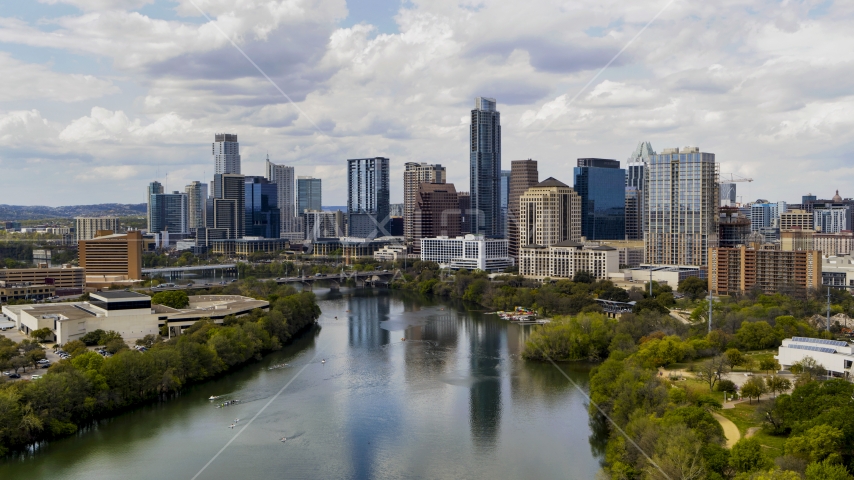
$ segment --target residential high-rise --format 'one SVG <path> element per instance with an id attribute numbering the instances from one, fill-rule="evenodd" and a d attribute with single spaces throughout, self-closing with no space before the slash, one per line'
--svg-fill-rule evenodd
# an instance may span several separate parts
<path id="1" fill-rule="evenodd" d="M 458 198 L 459 208 L 461 216 L 460 220 L 461 228 L 461 234 L 463 235 L 471 233 L 471 198 L 469 192 L 457 192 Z"/>
<path id="2" fill-rule="evenodd" d="M 150 200 L 152 195 L 164 193 L 164 186 L 155 180 L 148 185 L 147 190 L 146 198 L 147 208 L 147 225 L 148 231 L 152 231 L 151 218 L 151 205 Z M 80 240 L 78 237 L 78 241 Z"/>
<path id="3" fill-rule="evenodd" d="M 415 204 L 419 188 L 421 183 L 431 183 L 444 184 L 446 181 L 446 168 L 438 164 L 432 164 L 412 162 L 405 163 L 404 180 L 404 200 L 403 207 L 404 229 L 404 236 L 407 240 L 413 238 Z"/>
<path id="4" fill-rule="evenodd" d="M 528 189 L 539 183 L 537 166 L 537 161 L 530 159 L 525 160 L 515 160 L 511 161 L 511 172 L 508 196 L 508 228 L 509 254 L 515 261 L 518 266 L 519 242 L 519 199 L 524 192 Z"/>
<path id="5" fill-rule="evenodd" d="M 751 220 L 741 213 L 737 207 L 731 206 L 721 206 L 719 212 L 719 247 L 733 248 L 747 243 L 751 232 Z"/>
<path id="6" fill-rule="evenodd" d="M 582 235 L 589 240 L 620 240 L 625 239 L 625 220 L 626 212 L 625 205 L 626 201 L 625 194 L 626 171 L 619 168 L 620 164 L 617 160 L 590 158 L 578 158 L 578 166 L 574 168 L 574 189 L 581 198 Z"/>
<path id="7" fill-rule="evenodd" d="M 241 158 L 239 152 L 239 144 L 236 134 L 215 134 L 215 141 L 212 145 L 212 154 L 214 158 L 215 168 L 215 174 L 241 174 Z"/>
<path id="8" fill-rule="evenodd" d="M 786 251 L 773 249 L 751 248 L 742 245 L 737 248 L 709 248 L 708 283 L 711 292 L 720 295 L 742 294 L 757 289 L 766 294 L 790 291 L 794 289 L 802 291 L 818 289 L 821 285 L 822 275 L 821 251 Z"/>
<path id="9" fill-rule="evenodd" d="M 277 204 L 281 217 L 281 233 L 288 233 L 298 231 L 298 225 L 296 219 L 295 190 L 295 184 L 294 167 L 283 165 L 278 165 L 270 162 L 268 155 L 265 163 L 266 179 L 272 184 L 276 184 L 277 194 Z"/>
<path id="10" fill-rule="evenodd" d="M 644 237 L 641 225 L 641 217 L 643 199 L 640 191 L 635 187 L 625 187 L 625 240 L 640 240 Z"/>
<path id="11" fill-rule="evenodd" d="M 245 234 L 245 181 L 243 175 L 235 174 L 215 174 L 214 179 L 214 194 L 212 202 L 212 216 L 209 222 L 212 229 L 222 229 L 227 231 L 227 239 L 241 239 Z"/>
<path id="12" fill-rule="evenodd" d="M 374 158 L 348 159 L 348 235 L 352 237 L 371 238 L 387 236 L 387 229 L 385 225 L 389 219 L 389 158 L 375 157 Z"/>
<path id="13" fill-rule="evenodd" d="M 281 238 L 281 214 L 278 199 L 278 185 L 270 182 L 266 178 L 258 176 L 245 176 L 245 236 L 268 238 Z"/>
<path id="14" fill-rule="evenodd" d="M 626 240 L 642 240 L 644 228 L 644 211 L 643 192 L 646 167 L 650 159 L 655 153 L 650 143 L 645 141 L 639 142 L 635 150 L 626 162 L 626 193 L 627 197 L 626 218 Z M 636 208 L 629 208 L 629 196 L 634 194 L 628 192 L 630 188 L 636 189 L 638 200 Z M 636 224 L 637 228 L 633 228 Z"/>
<path id="15" fill-rule="evenodd" d="M 297 179 L 297 214 L 301 215 L 307 210 L 319 211 L 322 210 L 321 179 L 308 176 L 299 176 Z"/>
<path id="16" fill-rule="evenodd" d="M 520 248 L 529 245 L 549 246 L 565 241 L 579 241 L 581 236 L 581 198 L 574 190 L 565 184 L 553 178 L 549 178 L 528 189 L 520 198 L 520 213 L 519 220 L 520 236 L 519 240 Z"/>
<path id="17" fill-rule="evenodd" d="M 851 207 L 847 205 L 834 205 L 822 206 L 816 205 L 813 210 L 814 230 L 824 233 L 838 233 L 844 230 L 851 230 L 852 228 L 850 221 L 850 213 Z"/>
<path id="18" fill-rule="evenodd" d="M 185 187 L 185 192 L 188 198 L 188 227 L 189 231 L 194 232 L 200 228 L 205 228 L 207 225 L 207 210 L 208 184 L 198 181 L 194 181 Z"/>
<path id="19" fill-rule="evenodd" d="M 413 214 L 413 234 L 415 253 L 417 254 L 420 248 L 420 239 L 444 236 L 455 238 L 460 235 L 460 227 L 459 199 L 453 184 L 437 183 L 421 183 L 415 201 L 415 210 Z"/>
<path id="20" fill-rule="evenodd" d="M 471 112 L 470 139 L 470 187 L 472 218 L 471 228 L 473 233 L 495 238 L 502 236 L 500 212 L 501 133 L 500 114 L 496 109 L 496 99 L 478 96 L 475 100 L 475 108 Z"/>
<path id="21" fill-rule="evenodd" d="M 509 200 L 511 172 L 510 170 L 501 170 L 500 175 L 500 200 L 501 234 L 502 238 L 507 238 L 508 232 Z"/>
<path id="22" fill-rule="evenodd" d="M 718 170 L 714 153 L 703 153 L 696 147 L 686 147 L 682 149 L 669 148 L 651 157 L 645 177 L 644 200 L 644 238 L 646 263 L 654 264 L 706 266 L 709 248 L 718 246 L 718 211 L 719 207 Z"/>
<path id="23" fill-rule="evenodd" d="M 184 234 L 189 232 L 188 220 L 189 218 L 189 204 L 188 200 L 189 196 L 185 193 L 175 191 L 170 194 L 163 193 L 151 195 L 150 200 L 150 209 L 151 213 L 150 226 L 150 233 L 167 232 L 179 234 Z"/>
<path id="24" fill-rule="evenodd" d="M 119 232 L 120 223 L 118 218 L 114 217 L 75 217 L 76 226 L 75 229 L 76 241 L 86 240 L 94 238 L 98 231 L 104 231 L 109 230 L 115 232 Z"/>

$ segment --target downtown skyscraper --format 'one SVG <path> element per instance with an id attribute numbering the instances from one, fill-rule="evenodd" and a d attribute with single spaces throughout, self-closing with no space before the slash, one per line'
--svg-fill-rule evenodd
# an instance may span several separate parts
<path id="1" fill-rule="evenodd" d="M 267 180 L 272 184 L 276 184 L 277 194 L 277 202 L 281 217 L 281 234 L 296 232 L 300 229 L 295 217 L 296 211 L 295 198 L 295 184 L 294 167 L 272 163 L 268 156 L 265 163 L 265 175 Z"/>
<path id="2" fill-rule="evenodd" d="M 404 228 L 404 234 L 405 238 L 410 239 L 416 238 L 414 235 L 414 226 L 416 206 L 416 198 L 418 194 L 421 183 L 429 183 L 444 184 L 446 181 L 446 168 L 438 164 L 432 164 L 412 162 L 405 163 L 404 180 L 404 199 L 403 206 Z"/>
<path id="3" fill-rule="evenodd" d="M 718 246 L 718 210 L 719 206 L 718 171 L 714 153 L 702 153 L 697 147 L 665 148 L 661 154 L 652 155 L 646 170 L 643 193 L 644 197 L 644 230 L 645 262 L 654 264 L 707 266 L 709 248 Z"/>
<path id="4" fill-rule="evenodd" d="M 215 134 L 215 141 L 212 145 L 212 153 L 215 165 L 215 174 L 241 174 L 241 159 L 239 151 L 239 145 L 236 134 Z"/>
<path id="5" fill-rule="evenodd" d="M 503 233 L 501 222 L 500 182 L 501 168 L 501 137 L 500 114 L 496 109 L 496 99 L 478 96 L 475 100 L 475 107 L 471 112 L 470 139 L 470 188 L 472 216 L 471 229 L 472 233 L 485 235 L 489 237 L 501 237 Z"/>
<path id="6" fill-rule="evenodd" d="M 207 210 L 208 188 L 208 184 L 198 181 L 194 181 L 190 184 L 185 186 L 185 192 L 188 197 L 188 227 L 191 232 L 195 232 L 198 228 L 206 228 L 207 224 Z"/>
<path id="7" fill-rule="evenodd" d="M 644 209 L 643 192 L 646 167 L 652 156 L 656 153 L 649 142 L 641 141 L 626 162 L 626 176 L 625 187 L 626 191 L 625 214 L 625 234 L 626 240 L 643 240 Z"/>
<path id="8" fill-rule="evenodd" d="M 389 158 L 375 157 L 374 158 L 348 159 L 348 235 L 352 237 L 373 238 L 387 236 L 389 215 Z"/>

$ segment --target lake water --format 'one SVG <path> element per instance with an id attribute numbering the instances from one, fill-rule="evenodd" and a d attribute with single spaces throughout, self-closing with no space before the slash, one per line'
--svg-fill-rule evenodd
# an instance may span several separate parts
<path id="1" fill-rule="evenodd" d="M 552 365 L 526 363 L 520 356 L 528 329 L 450 302 L 436 302 L 414 294 L 384 290 L 344 289 L 340 292 L 317 291 L 322 311 L 319 328 L 283 349 L 218 380 L 190 388 L 177 400 L 136 410 L 102 422 L 77 436 L 44 445 L 30 455 L 0 462 L 0 479 L 188 479 L 267 479 L 272 478 L 327 479 L 416 478 L 449 479 L 593 478 L 600 467 L 591 447 L 585 397 Z M 570 365 L 562 368 L 586 390 L 588 366 Z M 238 405 L 217 409 L 209 396 L 241 400 Z M 239 417 L 236 428 L 229 427 Z"/>

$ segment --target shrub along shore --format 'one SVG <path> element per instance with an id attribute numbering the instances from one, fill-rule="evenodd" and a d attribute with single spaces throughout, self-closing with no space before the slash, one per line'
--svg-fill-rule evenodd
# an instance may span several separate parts
<path id="1" fill-rule="evenodd" d="M 112 342 L 110 346 L 116 353 L 107 358 L 86 348 L 83 342 L 70 342 L 66 349 L 72 356 L 51 366 L 40 380 L 32 381 L 8 381 L 0 384 L 0 455 L 5 455 L 37 442 L 73 435 L 79 428 L 92 422 L 144 404 L 166 400 L 177 395 L 189 385 L 212 379 L 248 362 L 260 360 L 263 354 L 279 349 L 299 332 L 315 324 L 321 312 L 312 292 L 297 292 L 293 287 L 249 279 L 241 284 L 213 290 L 210 294 L 233 293 L 267 299 L 270 303 L 269 311 L 256 310 L 243 317 L 227 317 L 221 325 L 204 319 L 195 323 L 180 336 L 166 341 L 159 338 L 146 338 L 147 351 L 141 352 Z M 4 357 L 19 354 L 19 345 L 0 344 L 0 364 Z M 111 331 L 100 335 L 110 337 Z"/>

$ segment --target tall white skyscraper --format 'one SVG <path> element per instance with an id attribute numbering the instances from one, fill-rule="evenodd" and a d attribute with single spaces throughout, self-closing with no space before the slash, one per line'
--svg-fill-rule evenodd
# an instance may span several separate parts
<path id="1" fill-rule="evenodd" d="M 283 165 L 278 165 L 271 162 L 268 155 L 265 165 L 265 176 L 268 181 L 277 185 L 277 201 L 281 216 L 281 233 L 287 233 L 296 232 L 299 230 L 295 217 L 295 184 L 294 167 Z"/>
<path id="2" fill-rule="evenodd" d="M 212 154 L 214 158 L 215 168 L 215 174 L 241 174 L 241 160 L 239 152 L 239 144 L 236 134 L 215 134 L 215 141 L 212 145 Z"/>

